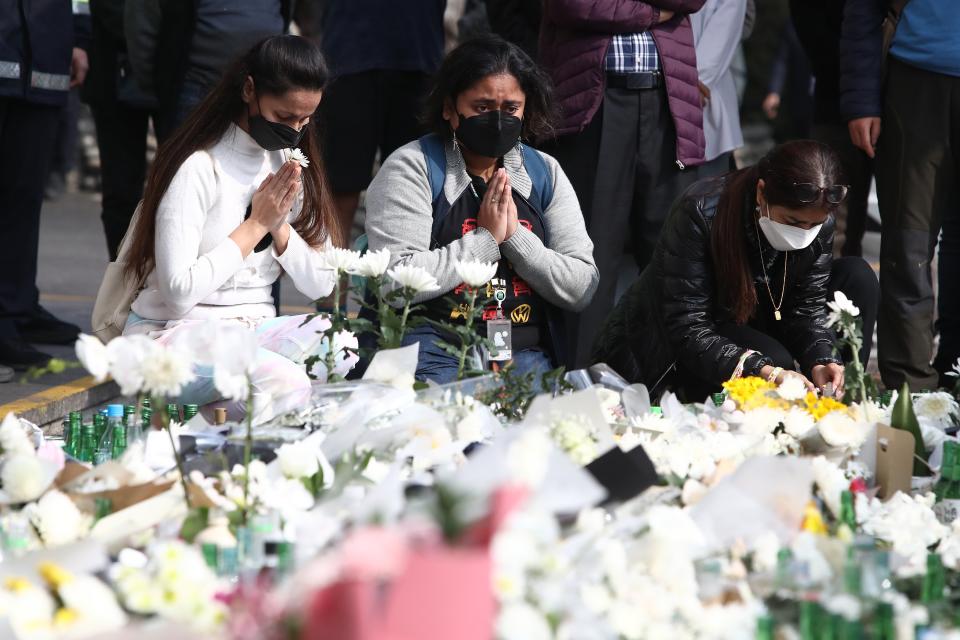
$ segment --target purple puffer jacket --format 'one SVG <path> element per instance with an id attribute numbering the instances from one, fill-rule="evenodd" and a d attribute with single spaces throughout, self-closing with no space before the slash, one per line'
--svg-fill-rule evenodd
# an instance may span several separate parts
<path id="1" fill-rule="evenodd" d="M 540 40 L 540 61 L 552 76 L 561 110 L 561 122 L 557 130 L 558 136 L 580 132 L 589 124 L 601 105 L 605 86 L 604 57 L 613 34 L 650 31 L 656 43 L 664 73 L 669 106 L 677 131 L 676 160 L 682 167 L 703 164 L 705 145 L 695 52 L 691 27 L 687 15 L 700 9 L 706 0 L 652 0 L 657 6 L 638 0 L 545 0 Z M 677 15 L 663 23 L 657 25 L 660 9 L 675 11 Z"/>

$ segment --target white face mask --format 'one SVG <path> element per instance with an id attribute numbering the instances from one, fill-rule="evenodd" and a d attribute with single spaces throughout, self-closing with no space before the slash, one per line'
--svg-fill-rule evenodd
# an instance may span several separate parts
<path id="1" fill-rule="evenodd" d="M 806 248 L 816 239 L 820 231 L 822 224 L 813 227 L 807 230 L 795 226 L 773 221 L 769 214 L 769 205 L 767 205 L 766 215 L 759 218 L 758 223 L 761 230 L 773 249 L 780 251 L 794 251 Z"/>

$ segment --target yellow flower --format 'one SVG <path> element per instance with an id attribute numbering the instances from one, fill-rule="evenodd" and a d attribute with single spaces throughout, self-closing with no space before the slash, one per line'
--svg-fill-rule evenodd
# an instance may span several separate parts
<path id="1" fill-rule="evenodd" d="M 745 410 L 759 406 L 766 406 L 766 392 L 776 390 L 776 386 L 759 377 L 753 376 L 734 379 L 723 383 L 724 388 L 728 394 L 740 408 Z"/>
<path id="2" fill-rule="evenodd" d="M 64 607 L 57 610 L 54 615 L 53 621 L 55 626 L 68 626 L 74 624 L 77 620 L 80 617 L 74 609 Z"/>
<path id="3" fill-rule="evenodd" d="M 55 590 L 66 584 L 70 583 L 74 578 L 69 572 L 58 565 L 50 562 L 44 562 L 39 565 L 38 570 L 41 575 L 51 588 Z"/>
<path id="4" fill-rule="evenodd" d="M 816 535 L 825 535 L 827 532 L 827 528 L 822 516 L 815 502 L 811 501 L 806 506 L 803 519 L 801 526 L 802 530 Z"/>
<path id="5" fill-rule="evenodd" d="M 826 397 L 818 397 L 814 392 L 809 392 L 804 399 L 804 408 L 814 419 L 818 421 L 832 411 L 848 412 L 849 408 L 844 404 L 832 398 Z"/>
<path id="6" fill-rule="evenodd" d="M 6 579 L 4 585 L 7 590 L 15 593 L 19 593 L 27 590 L 32 587 L 31 583 L 25 578 L 17 576 L 13 576 Z"/>

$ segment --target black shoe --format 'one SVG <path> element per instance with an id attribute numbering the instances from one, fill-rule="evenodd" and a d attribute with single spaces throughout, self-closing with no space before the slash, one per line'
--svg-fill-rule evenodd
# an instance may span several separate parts
<path id="1" fill-rule="evenodd" d="M 34 367 L 43 367 L 52 359 L 51 355 L 41 352 L 23 340 L 15 339 L 0 339 L 0 363 L 17 371 L 22 371 Z"/>
<path id="2" fill-rule="evenodd" d="M 77 339 L 81 330 L 77 326 L 60 320 L 38 305 L 37 308 L 29 318 L 18 323 L 17 327 L 21 337 L 27 342 L 45 344 L 72 345 Z"/>
<path id="3" fill-rule="evenodd" d="M 11 368 L 0 364 L 0 383 L 6 383 L 11 381 L 14 377 L 14 370 Z"/>

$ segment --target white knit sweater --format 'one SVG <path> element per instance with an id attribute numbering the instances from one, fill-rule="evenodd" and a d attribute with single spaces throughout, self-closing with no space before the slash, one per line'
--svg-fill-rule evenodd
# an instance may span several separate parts
<path id="1" fill-rule="evenodd" d="M 246 132 L 233 124 L 210 150 L 194 152 L 179 168 L 158 208 L 156 234 L 156 265 L 132 306 L 132 311 L 144 319 L 175 320 L 185 318 L 259 318 L 275 316 L 270 287 L 285 270 L 299 291 L 312 299 L 324 297 L 332 291 L 334 280 L 332 272 L 323 268 L 320 250 L 310 247 L 291 227 L 288 247 L 279 257 L 273 248 L 259 252 L 252 252 L 244 259 L 237 244 L 228 237 L 241 223 L 254 193 L 269 173 L 278 171 L 285 159 L 286 151 L 265 152 Z M 293 221 L 300 211 L 302 200 L 299 196 L 287 219 Z"/>

